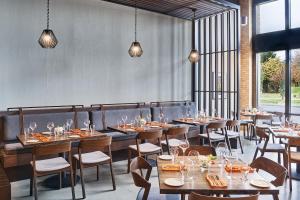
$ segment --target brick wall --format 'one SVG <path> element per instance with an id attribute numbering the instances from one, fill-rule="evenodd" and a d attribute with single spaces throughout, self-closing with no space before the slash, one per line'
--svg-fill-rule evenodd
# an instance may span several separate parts
<path id="1" fill-rule="evenodd" d="M 240 75 L 240 95 L 241 109 L 242 109 L 248 106 L 252 107 L 252 86 L 253 88 L 252 82 L 253 84 L 252 75 L 252 49 L 251 45 L 252 29 L 251 25 L 252 23 L 252 10 L 251 12 L 252 4 L 252 0 L 240 0 L 241 12 L 241 16 L 247 16 L 248 18 L 248 24 L 245 26 L 241 26 L 241 31 L 240 58 L 240 70 L 241 68 Z"/>

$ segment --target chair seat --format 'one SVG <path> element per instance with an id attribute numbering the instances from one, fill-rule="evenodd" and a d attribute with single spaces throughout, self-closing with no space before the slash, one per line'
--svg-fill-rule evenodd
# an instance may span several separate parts
<path id="1" fill-rule="evenodd" d="M 59 157 L 55 158 L 42 160 L 37 160 L 36 163 L 36 171 L 39 172 L 49 172 L 64 169 L 70 167 L 70 165 L 65 159 L 61 157 Z M 33 163 L 31 160 L 31 165 L 33 165 Z"/>
<path id="2" fill-rule="evenodd" d="M 151 187 L 149 192 L 148 199 L 151 200 L 181 200 L 180 195 L 176 194 L 160 194 L 160 192 L 159 188 L 155 187 Z M 143 199 L 144 189 L 145 188 L 141 188 L 138 193 L 136 200 L 141 200 Z"/>
<path id="3" fill-rule="evenodd" d="M 110 160 L 111 158 L 109 156 L 104 153 L 100 151 L 94 151 L 96 152 L 83 153 L 81 154 L 82 158 L 82 163 L 85 164 L 90 164 L 99 163 Z M 79 154 L 75 154 L 74 157 L 75 159 L 79 160 Z"/>
<path id="4" fill-rule="evenodd" d="M 4 150 L 7 155 L 12 155 L 26 153 L 31 153 L 32 148 L 24 148 L 21 143 L 17 142 L 18 143 L 9 143 L 4 145 Z"/>
<path id="5" fill-rule="evenodd" d="M 232 131 L 227 131 L 227 134 L 229 138 L 239 137 L 240 136 L 240 132 Z"/>
<path id="6" fill-rule="evenodd" d="M 151 143 L 141 143 L 143 144 L 139 144 L 139 147 L 140 153 L 149 153 L 156 152 L 161 150 L 161 147 L 158 146 Z M 134 150 L 137 151 L 137 146 L 135 145 L 129 145 L 129 148 Z"/>
<path id="7" fill-rule="evenodd" d="M 168 139 L 169 146 L 172 147 L 178 147 L 179 145 L 185 143 L 183 142 L 182 141 L 178 139 L 172 138 L 173 139 Z M 166 140 L 164 140 L 160 142 L 164 145 L 168 145 L 167 144 Z"/>
<path id="8" fill-rule="evenodd" d="M 224 140 L 225 139 L 224 135 L 219 134 L 215 133 L 211 132 L 213 133 L 209 133 L 210 139 L 213 140 Z M 208 138 L 208 137 L 207 133 L 203 133 L 205 134 L 199 134 L 199 136 L 204 138 Z"/>
<path id="9" fill-rule="evenodd" d="M 290 158 L 292 162 L 300 162 L 300 152 L 291 152 L 291 154 Z"/>
<path id="10" fill-rule="evenodd" d="M 271 144 L 267 144 L 266 151 L 271 151 L 275 152 L 280 151 L 285 151 L 285 147 L 281 144 L 277 144 L 269 143 Z M 258 149 L 262 150 L 263 149 L 264 143 L 260 143 L 259 145 L 258 143 Z"/>

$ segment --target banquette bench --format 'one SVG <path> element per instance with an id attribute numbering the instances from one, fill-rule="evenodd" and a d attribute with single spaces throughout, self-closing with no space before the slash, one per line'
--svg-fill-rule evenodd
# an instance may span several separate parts
<path id="1" fill-rule="evenodd" d="M 127 149 L 128 145 L 135 144 L 135 134 L 126 134 L 113 131 L 108 128 L 110 126 L 116 125 L 123 115 L 127 115 L 127 123 L 139 116 L 145 117 L 151 114 L 153 120 L 158 121 L 160 113 L 163 112 L 169 122 L 183 116 L 189 111 L 193 116 L 196 111 L 194 102 L 184 101 L 179 102 L 153 102 L 149 104 L 143 103 L 106 104 L 94 104 L 89 107 L 85 107 L 81 105 L 40 107 L 26 107 L 10 108 L 4 112 L 0 112 L 0 132 L 1 146 L 0 155 L 2 167 L 7 171 L 14 169 L 21 169 L 21 165 L 23 170 L 24 166 L 28 166 L 32 158 L 30 148 L 25 148 L 18 142 L 17 137 L 18 134 L 22 134 L 25 127 L 28 127 L 31 121 L 35 121 L 37 124 L 37 132 L 43 131 L 47 131 L 46 124 L 50 121 L 54 122 L 55 126 L 59 125 L 61 126 L 65 123 L 67 119 L 73 119 L 74 122 L 71 128 L 84 128 L 84 121 L 90 120 L 93 125 L 95 125 L 95 130 L 103 132 L 112 137 L 112 151 Z M 194 137 L 199 133 L 199 129 L 196 127 L 190 127 L 189 137 Z M 29 175 L 21 178 L 15 177 L 10 177 L 11 181 L 30 177 Z M 21 171 L 15 170 L 14 172 L 15 176 Z M 76 148 L 76 143 L 72 145 Z"/>

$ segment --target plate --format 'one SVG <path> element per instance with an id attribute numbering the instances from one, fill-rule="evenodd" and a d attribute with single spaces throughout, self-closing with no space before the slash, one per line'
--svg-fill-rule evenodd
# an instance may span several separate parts
<path id="1" fill-rule="evenodd" d="M 36 143 L 40 141 L 36 139 L 28 139 L 30 140 L 26 140 L 26 143 Z"/>
<path id="2" fill-rule="evenodd" d="M 67 137 L 72 138 L 80 138 L 80 136 L 78 135 L 70 135 Z"/>
<path id="3" fill-rule="evenodd" d="M 160 154 L 159 159 L 164 160 L 172 160 L 173 157 L 170 155 L 161 155 Z"/>
<path id="4" fill-rule="evenodd" d="M 129 129 L 131 128 L 127 129 L 126 130 L 126 131 L 135 132 L 137 132 L 133 129 Z"/>
<path id="5" fill-rule="evenodd" d="M 255 180 L 251 180 L 250 183 L 251 185 L 262 188 L 266 188 L 270 187 L 271 184 L 267 181 L 262 179 L 253 179 Z"/>
<path id="6" fill-rule="evenodd" d="M 149 126 L 152 128 L 160 128 L 160 126 L 154 125 Z"/>
<path id="7" fill-rule="evenodd" d="M 51 135 L 53 133 L 51 132 L 47 131 L 49 132 L 42 132 L 43 135 Z"/>
<path id="8" fill-rule="evenodd" d="M 89 129 L 85 128 L 80 128 L 81 131 L 87 131 Z"/>
<path id="9" fill-rule="evenodd" d="M 184 185 L 184 181 L 182 179 L 176 178 L 167 178 L 169 179 L 165 179 L 164 183 L 169 186 L 178 187 L 182 186 Z"/>

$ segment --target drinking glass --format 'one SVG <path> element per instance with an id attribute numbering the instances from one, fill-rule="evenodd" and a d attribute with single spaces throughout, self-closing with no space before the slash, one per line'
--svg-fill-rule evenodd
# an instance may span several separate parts
<path id="1" fill-rule="evenodd" d="M 190 148 L 189 147 L 189 143 L 187 139 L 183 139 L 185 140 L 181 140 L 179 145 L 179 149 L 180 147 L 183 153 L 184 156 L 185 154 L 186 149 Z"/>
<path id="2" fill-rule="evenodd" d="M 52 122 L 48 122 L 47 124 L 47 128 L 48 128 L 50 133 L 52 133 L 52 129 L 54 128 L 54 123 Z"/>
<path id="3" fill-rule="evenodd" d="M 124 127 L 126 127 L 127 115 L 124 115 L 121 117 Z"/>
<path id="4" fill-rule="evenodd" d="M 150 124 L 152 120 L 152 116 L 151 113 L 149 113 L 146 118 L 147 118 L 147 120 Z"/>
<path id="5" fill-rule="evenodd" d="M 243 171 L 243 180 L 245 183 L 248 179 L 248 174 L 250 170 L 250 166 L 248 165 L 243 166 L 241 168 L 242 173 Z"/>
<path id="6" fill-rule="evenodd" d="M 90 128 L 91 127 L 90 133 L 91 133 L 92 136 L 94 134 L 95 130 L 95 124 L 91 124 Z"/>
<path id="7" fill-rule="evenodd" d="M 24 128 L 24 131 L 25 141 L 27 141 L 27 139 L 30 135 L 30 128 Z"/>
<path id="8" fill-rule="evenodd" d="M 223 159 L 227 152 L 228 152 L 228 148 L 226 143 L 224 142 L 219 142 L 216 148 L 216 152 L 217 156 L 221 159 Z"/>
<path id="9" fill-rule="evenodd" d="M 195 150 L 191 150 L 188 154 L 188 156 L 189 156 L 195 157 L 196 161 L 197 159 L 200 165 L 200 156 L 199 152 Z M 196 164 L 196 162 L 193 163 Z"/>
<path id="10" fill-rule="evenodd" d="M 86 130 L 89 130 L 90 120 L 86 120 L 85 119 L 84 124 L 86 128 Z"/>
<path id="11" fill-rule="evenodd" d="M 177 160 L 178 154 L 179 154 L 178 147 L 174 146 L 176 147 L 170 147 L 170 153 L 172 157 L 172 161 L 174 164 Z"/>
<path id="12" fill-rule="evenodd" d="M 73 120 L 72 119 L 68 119 L 67 122 L 66 121 L 68 131 L 72 130 L 71 129 L 72 123 L 73 125 Z"/>
<path id="13" fill-rule="evenodd" d="M 36 122 L 30 122 L 29 127 L 31 129 L 32 135 L 34 132 L 34 131 L 37 127 L 37 126 Z"/>
<path id="14" fill-rule="evenodd" d="M 232 179 L 230 180 L 234 179 L 232 177 L 232 167 L 237 160 L 238 160 L 238 156 L 237 151 L 233 151 L 233 149 L 230 154 L 230 152 L 226 153 L 225 157 L 229 166 L 230 170 L 230 172 L 228 178 L 228 179 Z"/>
<path id="15" fill-rule="evenodd" d="M 164 116 L 165 115 L 161 112 L 159 116 L 159 120 L 162 124 L 163 122 Z"/>

